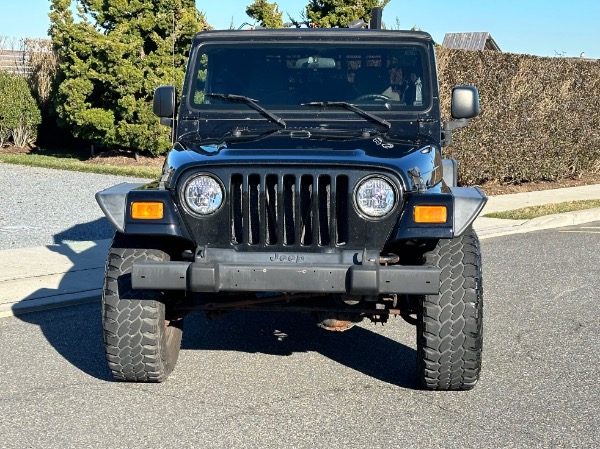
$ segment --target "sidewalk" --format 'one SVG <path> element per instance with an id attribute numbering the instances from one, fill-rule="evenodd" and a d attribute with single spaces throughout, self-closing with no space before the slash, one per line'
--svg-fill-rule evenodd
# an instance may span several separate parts
<path id="1" fill-rule="evenodd" d="M 60 305 L 75 304 L 95 300 L 100 297 L 104 273 L 104 266 L 108 249 L 110 245 L 110 239 L 90 242 L 74 242 L 58 245 L 7 250 L 0 251 L 0 258 L 2 262 L 2 269 L 0 273 L 0 317 L 40 310 Z"/>
<path id="2" fill-rule="evenodd" d="M 486 205 L 480 216 L 475 222 L 474 227 L 480 239 L 488 238 L 517 233 L 524 233 L 539 230 L 575 225 L 593 221 L 600 220 L 600 208 L 592 209 L 560 214 L 544 216 L 530 220 L 508 220 L 482 217 L 490 213 L 517 209 L 526 207 L 580 200 L 591 200 L 600 199 L 600 184 L 575 187 L 495 196 L 490 196 Z"/>
<path id="3" fill-rule="evenodd" d="M 104 266 L 110 240 L 101 240 L 92 242 L 74 242 L 54 246 L 5 250 L 0 251 L 2 270 L 0 274 L 0 317 L 40 310 L 47 308 L 98 300 L 100 296 L 104 272 Z M 479 217 L 474 226 L 481 239 L 516 233 L 521 233 L 544 229 L 573 225 L 600 220 L 600 208 L 543 217 L 531 220 L 505 220 Z M 587 199 L 600 199 L 600 185 L 586 186 L 534 192 L 528 192 L 490 197 L 482 214 L 544 204 Z"/>

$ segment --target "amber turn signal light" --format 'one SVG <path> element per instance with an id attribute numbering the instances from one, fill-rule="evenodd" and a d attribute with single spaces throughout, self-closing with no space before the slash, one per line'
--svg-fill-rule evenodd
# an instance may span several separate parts
<path id="1" fill-rule="evenodd" d="M 132 218 L 137 219 L 162 219 L 164 215 L 164 207 L 162 202 L 133 202 L 131 208 L 131 214 Z"/>
<path id="2" fill-rule="evenodd" d="M 414 206 L 414 221 L 418 223 L 445 223 L 447 220 L 447 210 L 446 206 Z"/>

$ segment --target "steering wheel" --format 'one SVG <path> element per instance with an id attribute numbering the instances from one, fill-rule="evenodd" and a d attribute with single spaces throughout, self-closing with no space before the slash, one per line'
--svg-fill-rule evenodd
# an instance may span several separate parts
<path id="1" fill-rule="evenodd" d="M 356 102 L 358 102 L 366 100 L 373 100 L 388 101 L 392 100 L 391 98 L 385 95 L 381 94 L 366 94 L 358 97 L 351 101 Z"/>

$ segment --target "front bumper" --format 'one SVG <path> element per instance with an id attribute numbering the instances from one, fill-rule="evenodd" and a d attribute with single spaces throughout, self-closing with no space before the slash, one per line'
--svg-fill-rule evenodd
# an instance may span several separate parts
<path id="1" fill-rule="evenodd" d="M 211 262 L 139 262 L 133 264 L 132 277 L 132 287 L 138 289 L 173 290 L 185 290 L 193 292 L 277 292 L 330 293 L 358 295 L 389 294 L 411 294 L 422 295 L 439 293 L 440 270 L 434 267 L 412 266 L 393 266 L 346 264 L 282 264 Z"/>

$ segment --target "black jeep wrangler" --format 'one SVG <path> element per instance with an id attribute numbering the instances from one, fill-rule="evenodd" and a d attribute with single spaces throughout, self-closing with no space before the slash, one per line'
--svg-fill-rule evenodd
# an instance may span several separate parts
<path id="1" fill-rule="evenodd" d="M 479 242 L 471 226 L 487 199 L 478 188 L 457 187 L 456 161 L 443 159 L 441 148 L 451 142 L 451 131 L 479 114 L 478 90 L 467 85 L 452 90 L 452 121 L 441 123 L 434 43 L 427 33 L 365 29 L 282 29 L 201 32 L 193 40 L 186 77 L 179 103 L 173 86 L 158 87 L 154 100 L 154 112 L 172 131 L 174 145 L 167 157 L 159 181 L 143 185 L 124 183 L 98 193 L 97 202 L 117 230 L 107 260 L 102 309 L 104 340 L 108 363 L 115 379 L 131 381 L 164 381 L 173 369 L 179 352 L 185 315 L 201 309 L 210 320 L 233 310 L 269 310 L 309 312 L 323 329 L 342 331 L 366 318 L 379 323 L 396 314 L 417 327 L 417 375 L 425 389 L 464 390 L 472 388 L 479 378 L 482 347 L 482 278 Z"/>

